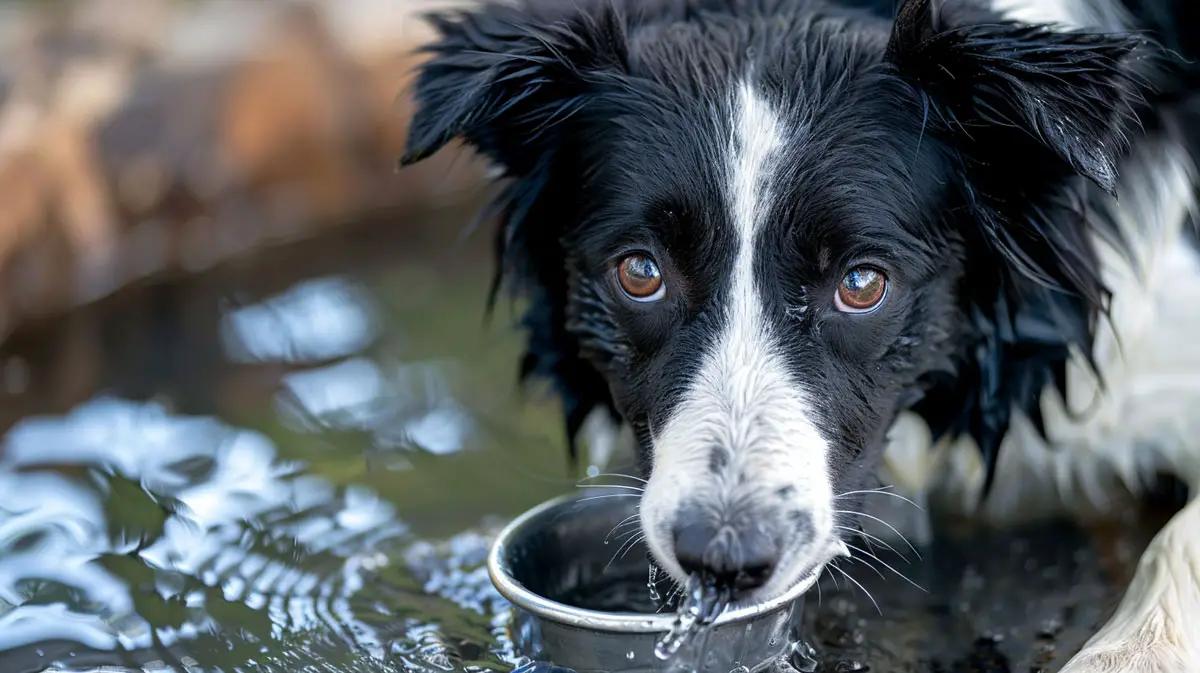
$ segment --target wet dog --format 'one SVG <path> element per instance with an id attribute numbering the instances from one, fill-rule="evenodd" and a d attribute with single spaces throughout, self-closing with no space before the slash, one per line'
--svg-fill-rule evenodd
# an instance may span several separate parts
<path id="1" fill-rule="evenodd" d="M 439 35 L 420 71 L 405 163 L 417 162 L 459 137 L 500 169 L 497 283 L 527 300 L 528 345 L 521 376 L 547 379 L 562 398 L 571 442 L 598 418 L 631 430 L 646 479 L 640 523 L 655 561 L 678 580 L 701 574 L 748 602 L 768 598 L 821 571 L 854 530 L 862 491 L 886 478 L 920 498 L 935 490 L 957 494 L 973 513 L 1004 519 L 1035 502 L 1104 507 L 1116 489 L 1139 491 L 1159 472 L 1178 476 L 1193 497 L 1152 542 L 1116 615 L 1064 669 L 1075 672 L 1200 671 L 1200 398 L 1200 260 L 1194 228 L 1200 129 L 1200 10 L 1182 0 L 943 0 L 742 0 L 517 0 L 433 16 Z"/>

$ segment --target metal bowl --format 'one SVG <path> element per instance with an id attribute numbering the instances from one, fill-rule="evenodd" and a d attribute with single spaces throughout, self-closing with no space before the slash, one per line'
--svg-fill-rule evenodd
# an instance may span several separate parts
<path id="1" fill-rule="evenodd" d="M 509 524 L 495 541 L 488 559 L 489 576 L 500 593 L 514 606 L 509 632 L 518 655 L 584 673 L 674 671 L 680 670 L 721 673 L 763 671 L 790 654 L 793 638 L 801 616 L 802 598 L 813 582 L 800 583 L 788 593 L 770 602 L 727 608 L 704 635 L 692 639 L 666 662 L 655 657 L 656 643 L 669 632 L 675 621 L 674 612 L 654 613 L 649 600 L 649 569 L 644 545 L 620 543 L 636 533 L 637 499 L 628 490 L 596 489 L 551 500 L 524 513 Z M 644 593 L 647 612 L 590 610 L 605 593 L 627 594 L 639 590 Z"/>

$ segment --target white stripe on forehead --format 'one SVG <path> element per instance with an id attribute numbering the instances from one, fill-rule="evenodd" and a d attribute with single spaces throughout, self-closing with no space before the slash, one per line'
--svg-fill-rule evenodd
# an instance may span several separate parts
<path id="1" fill-rule="evenodd" d="M 778 150 L 783 141 L 778 119 L 766 101 L 759 97 L 748 82 L 743 82 L 737 89 L 732 145 L 730 149 L 731 167 L 730 194 L 733 221 L 739 236 L 738 260 L 735 268 L 739 270 L 751 267 L 749 258 L 755 234 L 767 214 L 770 204 L 768 184 Z M 734 277 L 740 281 L 750 281 L 753 275 L 747 273 L 747 278 Z"/>
<path id="2" fill-rule="evenodd" d="M 766 357 L 768 349 L 767 329 L 762 316 L 763 309 L 754 273 L 756 237 L 769 215 L 772 198 L 772 176 L 783 139 L 778 117 L 766 100 L 759 96 L 750 83 L 743 82 L 737 87 L 728 159 L 729 173 L 728 197 L 731 218 L 737 237 L 728 302 L 728 332 L 719 347 L 719 357 L 726 360 L 723 368 L 735 370 L 751 361 Z M 751 391 L 743 389 L 735 393 L 736 398 L 745 400 L 751 397 Z"/>
<path id="3" fill-rule="evenodd" d="M 685 507 L 697 505 L 724 520 L 738 507 L 750 507 L 761 516 L 799 516 L 813 525 L 806 531 L 780 529 L 783 536 L 780 563 L 765 591 L 774 596 L 800 578 L 798 574 L 827 559 L 827 548 L 833 538 L 833 494 L 829 471 L 829 445 L 817 426 L 818 419 L 799 374 L 791 373 L 764 305 L 763 292 L 773 280 L 755 274 L 755 254 L 770 218 L 785 141 L 796 136 L 795 129 L 784 127 L 784 118 L 746 81 L 734 87 L 724 126 L 728 129 L 726 152 L 721 158 L 729 223 L 734 232 L 729 292 L 718 299 L 723 321 L 711 344 L 702 355 L 696 374 L 653 442 L 654 465 L 639 510 L 649 547 L 677 580 L 684 574 L 672 555 L 672 531 Z"/>
<path id="4" fill-rule="evenodd" d="M 726 410 L 724 448 L 735 454 L 761 447 L 762 403 L 778 394 L 794 397 L 795 391 L 785 391 L 787 375 L 774 350 L 768 323 L 764 318 L 761 291 L 754 272 L 756 240 L 770 214 L 772 199 L 772 181 L 783 139 L 780 119 L 767 101 L 746 81 L 736 88 L 728 159 L 728 198 L 731 221 L 737 236 L 729 294 L 726 299 L 727 323 L 704 367 L 696 394 L 702 397 L 714 393 L 724 398 L 717 406 Z"/>

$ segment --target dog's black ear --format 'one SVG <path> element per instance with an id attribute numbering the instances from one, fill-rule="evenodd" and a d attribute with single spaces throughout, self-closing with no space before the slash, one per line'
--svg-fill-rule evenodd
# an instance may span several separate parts
<path id="1" fill-rule="evenodd" d="M 424 50 L 430 55 L 420 68 L 413 93 L 416 106 L 401 167 L 422 160 L 458 137 L 502 169 L 509 181 L 481 216 L 498 216 L 496 273 L 489 301 L 489 311 L 502 285 L 525 301 L 527 307 L 521 322 L 528 336 L 518 375 L 523 383 L 533 378 L 550 382 L 562 403 L 571 456 L 575 458 L 575 438 L 589 413 L 598 407 L 614 408 L 606 383 L 593 366 L 581 357 L 577 338 L 567 327 L 568 282 L 561 238 L 564 226 L 580 209 L 577 151 L 594 133 L 587 121 L 604 117 L 616 96 L 626 84 L 626 20 L 608 0 L 522 0 L 518 2 L 486 2 L 469 10 L 427 16 L 441 36 Z"/>
<path id="2" fill-rule="evenodd" d="M 1041 430 L 1040 397 L 1048 385 L 1064 391 L 1067 363 L 1073 352 L 1091 353 L 1096 318 L 1107 306 L 1109 295 L 1091 237 L 1098 234 L 1119 245 L 1119 235 L 1110 223 L 1092 213 L 1093 199 L 1108 199 L 1080 183 L 1084 177 L 1109 194 L 1115 193 L 1118 162 L 1125 151 L 1143 84 L 1134 64 L 1147 40 L 1134 35 L 1086 33 L 999 20 L 994 13 L 964 3 L 906 0 L 897 13 L 886 55 L 892 73 L 907 84 L 904 103 L 924 106 L 926 130 L 944 139 L 971 225 L 955 228 L 965 240 L 970 271 L 962 289 L 971 335 L 953 375 L 929 383 L 926 398 L 913 407 L 930 422 L 935 433 L 965 434 L 975 439 L 986 462 L 985 494 L 992 484 L 998 453 L 1014 412 L 1020 412 Z"/>
<path id="3" fill-rule="evenodd" d="M 1139 98 L 1139 82 L 1128 58 L 1147 41 L 1134 35 L 1052 30 L 1048 27 L 995 20 L 967 7 L 956 5 L 943 8 L 934 0 L 906 0 L 897 13 L 886 57 L 902 77 L 915 84 L 928 98 L 932 111 L 967 137 L 983 128 L 1008 128 L 1036 141 L 1044 155 L 1024 157 L 1026 161 L 1059 160 L 1109 193 L 1114 192 L 1117 175 L 1115 163 L 1127 145 L 1125 134 L 1133 117 L 1131 104 Z"/>
<path id="4" fill-rule="evenodd" d="M 513 175 L 526 174 L 553 149 L 557 130 L 588 104 L 589 93 L 602 88 L 608 77 L 625 69 L 626 43 L 622 19 L 610 5 L 597 3 L 591 12 L 574 3 L 545 2 L 489 3 L 468 11 L 429 14 L 428 18 L 441 37 L 422 50 L 431 56 L 420 68 L 414 91 L 416 107 L 401 167 L 422 160 L 458 136 Z"/>

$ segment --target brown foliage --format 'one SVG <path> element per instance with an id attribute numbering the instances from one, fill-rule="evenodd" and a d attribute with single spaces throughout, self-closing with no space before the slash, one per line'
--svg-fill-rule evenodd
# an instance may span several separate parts
<path id="1" fill-rule="evenodd" d="M 391 212 L 401 227 L 405 211 L 453 198 L 479 183 L 479 167 L 449 156 L 395 174 L 394 161 L 401 151 L 410 107 L 405 92 L 417 59 L 412 52 L 428 35 L 414 16 L 435 0 L 411 0 L 398 11 L 395 1 L 339 0 L 174 3 L 169 0 L 85 0 L 72 6 L 32 3 L 22 10 L 20 28 L 8 27 L 18 38 L 0 52 L 10 70 L 0 70 L 0 261 L 0 340 L 22 318 L 59 312 L 97 298 L 144 277 L 199 270 L 271 243 L 311 235 L 322 228 Z"/>

